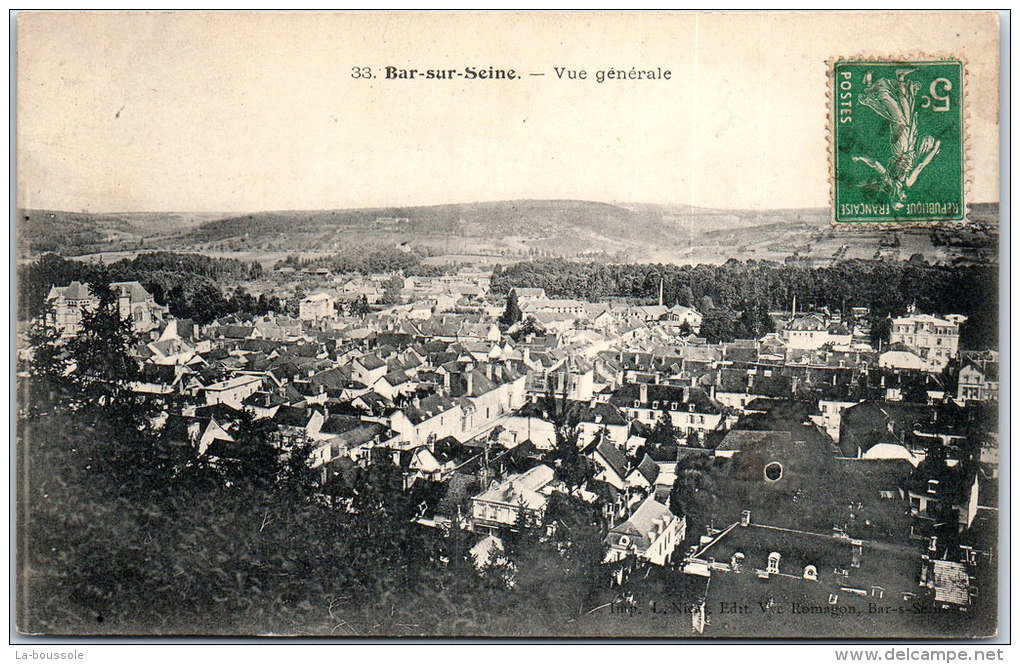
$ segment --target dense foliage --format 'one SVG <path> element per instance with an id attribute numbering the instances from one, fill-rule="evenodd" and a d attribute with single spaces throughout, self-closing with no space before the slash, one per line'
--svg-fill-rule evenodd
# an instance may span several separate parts
<path id="1" fill-rule="evenodd" d="M 901 314 L 912 304 L 921 312 L 937 314 L 961 313 L 970 318 L 961 330 L 961 345 L 966 348 L 996 348 L 998 341 L 998 265 L 964 266 L 930 265 L 921 261 L 892 262 L 875 260 L 848 260 L 817 268 L 763 261 L 729 261 L 721 265 L 682 266 L 657 264 L 603 264 L 551 259 L 522 262 L 493 271 L 492 289 L 505 294 L 515 287 L 541 287 L 552 296 L 601 300 L 613 296 L 648 302 L 655 299 L 662 279 L 665 305 L 679 304 L 698 307 L 705 315 L 712 308 L 739 321 L 746 309 L 789 310 L 796 295 L 799 310 L 826 307 L 837 312 L 856 306 L 869 307 L 876 318 Z M 761 316 L 751 315 L 741 323 L 755 329 Z"/>
<path id="2" fill-rule="evenodd" d="M 290 255 L 277 263 L 276 267 L 292 267 L 296 269 L 321 268 L 336 274 L 382 274 L 394 272 L 401 272 L 407 276 L 430 276 L 443 274 L 445 269 L 435 266 L 426 265 L 422 260 L 428 255 L 419 248 L 405 251 L 392 247 L 369 250 L 354 249 L 326 256 L 310 257 L 302 257 L 298 255 Z"/>

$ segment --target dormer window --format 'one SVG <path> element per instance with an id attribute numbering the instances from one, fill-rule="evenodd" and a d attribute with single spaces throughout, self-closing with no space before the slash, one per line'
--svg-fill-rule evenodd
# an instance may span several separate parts
<path id="1" fill-rule="evenodd" d="M 660 401 L 656 400 L 652 402 L 652 409 L 658 409 L 659 407 L 659 402 Z"/>
<path id="2" fill-rule="evenodd" d="M 676 411 L 678 408 L 678 404 L 677 402 L 673 402 L 670 404 L 670 408 L 672 411 Z"/>

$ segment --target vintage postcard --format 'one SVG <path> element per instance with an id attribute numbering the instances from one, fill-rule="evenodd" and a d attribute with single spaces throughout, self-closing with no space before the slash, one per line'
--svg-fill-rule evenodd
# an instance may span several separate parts
<path id="1" fill-rule="evenodd" d="M 1001 611 L 1000 423 L 999 296 L 1000 17 L 989 12 L 22 12 L 16 20 L 17 416 L 16 625 L 22 637 L 62 635 L 736 639 L 992 639 L 1009 620 Z"/>

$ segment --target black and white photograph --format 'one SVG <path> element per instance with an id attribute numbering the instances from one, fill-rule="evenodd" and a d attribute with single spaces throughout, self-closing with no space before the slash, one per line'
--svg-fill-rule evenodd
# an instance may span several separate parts
<path id="1" fill-rule="evenodd" d="M 985 649 L 1008 635 L 1008 490 L 1008 362 L 999 352 L 1009 304 L 1000 243 L 1000 108 L 1000 15 L 994 12 L 598 12 L 29 11 L 12 14 L 12 326 L 12 592 L 14 637 L 297 637 L 336 640 L 495 640 L 820 641 L 968 643 Z"/>

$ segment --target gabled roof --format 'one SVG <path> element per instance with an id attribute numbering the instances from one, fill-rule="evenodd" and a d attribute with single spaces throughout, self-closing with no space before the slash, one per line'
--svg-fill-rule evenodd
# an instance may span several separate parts
<path id="1" fill-rule="evenodd" d="M 657 528 L 662 528 L 676 519 L 667 506 L 656 501 L 653 496 L 649 495 L 628 519 L 610 529 L 606 539 L 609 544 L 618 546 L 622 548 L 628 548 L 632 545 L 639 551 L 645 551 L 651 545 L 654 536 L 653 531 Z M 626 546 L 620 540 L 621 534 L 629 537 L 630 541 Z"/>
<path id="2" fill-rule="evenodd" d="M 810 314 L 809 315 L 797 317 L 789 325 L 786 329 L 798 331 L 821 331 L 826 329 L 826 325 L 824 320 L 820 315 Z"/>
<path id="3" fill-rule="evenodd" d="M 355 360 L 357 362 L 362 366 L 369 370 L 374 370 L 385 366 L 385 362 L 375 355 L 373 354 L 369 354 Z"/>
<path id="4" fill-rule="evenodd" d="M 279 426 L 305 427 L 309 422 L 313 413 L 316 411 L 306 407 L 286 405 L 282 405 L 277 411 L 273 419 Z"/>
<path id="5" fill-rule="evenodd" d="M 254 326 L 248 325 L 224 325 L 219 328 L 219 333 L 223 338 L 236 339 L 246 339 L 252 335 L 255 329 Z"/>
<path id="6" fill-rule="evenodd" d="M 340 390 L 350 386 L 353 379 L 351 371 L 345 367 L 335 367 L 312 375 L 309 379 L 310 383 L 335 390 Z"/>
<path id="7" fill-rule="evenodd" d="M 74 280 L 68 286 L 62 287 L 55 286 L 51 288 L 48 298 L 64 297 L 66 299 L 89 299 L 93 297 L 90 289 L 80 281 Z"/>
<path id="8" fill-rule="evenodd" d="M 383 379 L 390 385 L 394 387 L 408 383 L 410 379 L 408 375 L 402 371 L 393 371 L 383 376 Z"/>
<path id="9" fill-rule="evenodd" d="M 594 446 L 593 455 L 598 454 L 609 468 L 619 476 L 621 480 L 626 479 L 629 464 L 625 455 L 608 440 L 603 436 L 601 440 Z"/>
<path id="10" fill-rule="evenodd" d="M 716 449 L 725 451 L 732 450 L 738 451 L 752 449 L 759 449 L 775 445 L 788 445 L 792 438 L 790 431 L 764 431 L 730 430 Z"/>
<path id="11" fill-rule="evenodd" d="M 448 411 L 454 408 L 459 404 L 457 400 L 447 397 L 439 395 L 432 395 L 424 399 L 421 399 L 417 405 L 408 405 L 401 410 L 412 424 L 417 425 L 440 414 Z"/>
<path id="12" fill-rule="evenodd" d="M 554 470 L 546 465 L 542 464 L 520 474 L 511 476 L 502 482 L 473 498 L 475 500 L 513 505 L 521 505 L 528 509 L 536 510 L 542 508 L 546 502 L 546 496 L 539 492 L 554 480 Z"/>
<path id="13" fill-rule="evenodd" d="M 970 577 L 964 564 L 958 562 L 943 560 L 936 560 L 932 562 L 935 587 L 935 601 L 967 607 L 970 603 Z"/>
<path id="14" fill-rule="evenodd" d="M 660 473 L 660 467 L 646 452 L 635 470 L 643 476 L 650 486 L 654 486 L 657 479 Z"/>

